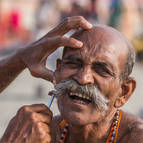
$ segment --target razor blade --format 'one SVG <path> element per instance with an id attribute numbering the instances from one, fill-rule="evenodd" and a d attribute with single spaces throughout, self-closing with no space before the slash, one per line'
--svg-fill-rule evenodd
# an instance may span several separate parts
<path id="1" fill-rule="evenodd" d="M 48 104 L 48 105 L 49 110 L 53 102 L 55 95 L 53 94 L 50 98 L 50 100 Z"/>

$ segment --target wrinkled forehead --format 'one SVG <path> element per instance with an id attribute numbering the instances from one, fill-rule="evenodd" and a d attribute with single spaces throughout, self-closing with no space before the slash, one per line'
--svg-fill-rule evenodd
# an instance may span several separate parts
<path id="1" fill-rule="evenodd" d="M 88 59 L 91 60 L 95 58 L 96 57 L 100 58 L 109 57 L 107 58 L 113 60 L 117 59 L 118 60 L 122 57 L 120 56 L 125 56 L 127 53 L 127 46 L 124 39 L 120 33 L 112 28 L 108 27 L 101 26 L 97 26 L 89 30 L 80 30 L 71 36 L 83 42 L 83 48 L 79 49 L 70 48 L 66 47 L 64 50 L 64 54 L 63 57 L 66 57 L 72 54 L 76 56 L 80 56 L 84 59 Z"/>

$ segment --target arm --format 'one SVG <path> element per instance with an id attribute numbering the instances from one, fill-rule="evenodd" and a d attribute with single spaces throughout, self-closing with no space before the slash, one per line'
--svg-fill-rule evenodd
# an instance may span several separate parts
<path id="1" fill-rule="evenodd" d="M 81 48 L 83 43 L 73 38 L 68 38 L 63 35 L 70 31 L 68 30 L 82 28 L 87 29 L 91 29 L 92 25 L 87 22 L 83 17 L 79 16 L 75 16 L 73 17 L 69 17 L 65 19 L 56 27 L 44 36 L 39 40 L 24 48 L 18 50 L 12 55 L 11 56 L 0 61 L 0 92 L 1 92 L 16 78 L 18 74 L 24 70 L 26 68 L 28 68 L 32 75 L 39 78 L 43 78 L 44 79 L 55 83 L 54 73 L 46 68 L 45 66 L 47 57 L 57 49 L 58 47 L 63 46 L 67 46 L 75 48 Z"/>
<path id="2" fill-rule="evenodd" d="M 46 69 L 45 64 L 47 57 L 59 47 L 62 46 L 67 46 L 75 48 L 81 48 L 83 44 L 83 43 L 73 38 L 68 38 L 63 35 L 72 29 L 76 29 L 82 27 L 80 28 L 88 29 L 92 28 L 91 24 L 88 23 L 84 18 L 79 16 L 74 16 L 76 17 L 71 17 L 64 20 L 55 28 L 39 40 L 24 48 L 17 51 L 16 50 L 16 54 L 10 57 L 5 60 L 0 67 L 3 68 L 1 73 L 0 80 L 1 80 L 0 84 L 4 81 L 6 81 L 6 82 L 1 91 L 21 72 L 24 68 L 28 68 L 31 73 L 33 76 L 41 78 L 54 82 L 54 74 L 51 70 Z M 52 127 L 53 127 L 51 123 L 52 114 L 50 110 L 44 105 L 32 105 L 30 106 L 26 106 L 20 109 L 16 115 L 10 122 L 1 140 L 0 139 L 0 143 L 41 143 L 45 142 L 48 143 L 53 142 L 54 137 L 52 136 L 56 136 L 56 133 L 51 134 L 50 131 L 52 132 Z M 4 74 L 7 78 L 9 72 L 14 72 L 14 73 L 10 75 L 9 83 L 5 79 Z M 6 73 L 5 73 L 3 69 L 5 69 Z"/>
<path id="3" fill-rule="evenodd" d="M 23 63 L 20 59 L 17 53 L 16 52 L 12 54 L 12 55 L 5 58 L 1 60 L 0 61 L 0 82 L 1 80 L 0 85 L 0 92 L 1 92 L 16 78 L 19 74 L 21 72 L 25 69 L 25 65 Z"/>

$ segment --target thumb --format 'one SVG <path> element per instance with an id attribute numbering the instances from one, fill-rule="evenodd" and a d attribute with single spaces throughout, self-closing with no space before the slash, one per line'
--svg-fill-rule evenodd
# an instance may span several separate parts
<path id="1" fill-rule="evenodd" d="M 40 65 L 35 65 L 29 68 L 31 75 L 35 77 L 44 79 L 49 81 L 53 83 L 55 82 L 54 74 L 55 73 L 44 66 L 46 65 L 44 65 L 38 64 Z"/>

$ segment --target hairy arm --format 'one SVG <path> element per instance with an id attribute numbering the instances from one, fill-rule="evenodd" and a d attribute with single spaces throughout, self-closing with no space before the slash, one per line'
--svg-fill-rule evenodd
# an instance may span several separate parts
<path id="1" fill-rule="evenodd" d="M 2 92 L 16 77 L 25 69 L 25 65 L 23 63 L 19 58 L 18 54 L 15 51 L 13 54 L 1 60 L 0 61 L 0 92 Z"/>

